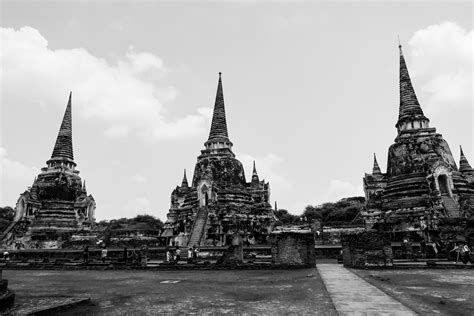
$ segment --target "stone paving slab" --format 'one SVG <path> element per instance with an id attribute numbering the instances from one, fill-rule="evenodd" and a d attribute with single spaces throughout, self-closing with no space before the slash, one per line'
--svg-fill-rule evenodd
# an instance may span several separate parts
<path id="1" fill-rule="evenodd" d="M 90 298 L 78 297 L 34 297 L 20 305 L 16 304 L 10 312 L 14 315 L 27 315 L 46 314 L 59 311 L 77 306 L 91 303 Z"/>
<path id="2" fill-rule="evenodd" d="M 341 265 L 333 264 L 318 264 L 317 269 L 331 297 L 333 303 L 339 315 L 416 315 L 416 313 L 374 286 L 370 284 Z"/>

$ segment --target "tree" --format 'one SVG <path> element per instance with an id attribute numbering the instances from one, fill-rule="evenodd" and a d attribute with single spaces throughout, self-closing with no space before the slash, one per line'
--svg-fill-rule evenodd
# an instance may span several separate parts
<path id="1" fill-rule="evenodd" d="M 15 212 L 13 208 L 9 206 L 4 206 L 6 207 L 0 207 L 0 218 L 11 221 L 14 218 Z"/>
<path id="2" fill-rule="evenodd" d="M 351 197 L 342 199 L 334 203 L 328 202 L 318 206 L 314 206 L 308 205 L 303 212 L 303 216 L 305 216 L 310 222 L 314 220 L 318 220 L 322 222 L 352 222 L 360 212 L 363 208 L 365 204 L 365 197 Z"/>
<path id="3" fill-rule="evenodd" d="M 290 225 L 299 224 L 300 222 L 300 217 L 296 215 L 291 214 L 286 210 L 284 209 L 280 209 L 274 212 L 275 215 L 283 225 Z"/>

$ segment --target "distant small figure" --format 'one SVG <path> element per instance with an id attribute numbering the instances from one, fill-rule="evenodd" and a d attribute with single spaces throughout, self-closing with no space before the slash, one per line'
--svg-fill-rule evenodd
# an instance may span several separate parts
<path id="1" fill-rule="evenodd" d="M 436 258 L 438 258 L 438 247 L 436 242 L 432 242 L 431 245 L 435 254 Z"/>
<path id="2" fill-rule="evenodd" d="M 123 261 L 126 265 L 128 261 L 128 251 L 127 247 L 124 247 L 123 250 Z"/>
<path id="3" fill-rule="evenodd" d="M 455 242 L 454 248 L 449 252 L 456 252 L 456 264 L 458 263 L 460 256 L 460 254 L 462 247 L 456 243 Z"/>
<path id="4" fill-rule="evenodd" d="M 423 239 L 420 243 L 420 250 L 421 256 L 424 260 L 426 257 L 426 247 L 427 245 L 425 241 Z"/>
<path id="5" fill-rule="evenodd" d="M 103 248 L 101 252 L 101 258 L 103 263 L 105 263 L 105 262 L 107 255 L 107 249 L 105 248 Z"/>
<path id="6" fill-rule="evenodd" d="M 412 259 L 412 254 L 413 252 L 412 245 L 408 237 L 406 237 L 403 239 L 402 248 L 403 255 L 405 259 Z"/>
<path id="7" fill-rule="evenodd" d="M 174 263 L 178 264 L 176 263 L 178 263 L 180 259 L 181 251 L 179 247 L 176 247 L 174 254 Z"/>
<path id="8" fill-rule="evenodd" d="M 193 263 L 193 249 L 190 247 L 187 252 L 187 263 L 189 263 L 189 264 Z"/>
<path id="9" fill-rule="evenodd" d="M 3 252 L 3 258 L 5 261 L 9 261 L 10 260 L 9 253 L 10 252 L 7 251 Z"/>
<path id="10" fill-rule="evenodd" d="M 148 247 L 146 244 L 142 246 L 140 250 L 141 258 L 140 262 L 142 266 L 147 266 L 148 256 Z"/>
<path id="11" fill-rule="evenodd" d="M 169 247 L 167 247 L 166 250 L 166 261 L 167 263 L 171 263 L 172 259 L 172 256 L 171 251 Z"/>
<path id="12" fill-rule="evenodd" d="M 142 252 L 140 249 L 137 253 L 137 259 L 135 264 L 138 266 L 142 264 Z"/>
<path id="13" fill-rule="evenodd" d="M 198 248 L 195 246 L 193 246 L 193 258 L 196 263 L 199 257 L 199 248 Z"/>
<path id="14" fill-rule="evenodd" d="M 89 246 L 86 246 L 83 251 L 83 263 L 87 264 L 89 260 Z"/>
<path id="15" fill-rule="evenodd" d="M 467 264 L 469 261 L 472 265 L 473 262 L 471 256 L 472 253 L 468 245 L 466 244 L 464 244 L 460 251 L 461 255 L 461 259 L 464 264 Z"/>
<path id="16" fill-rule="evenodd" d="M 130 257 L 130 260 L 132 264 L 135 264 L 137 259 L 137 255 L 135 249 L 132 249 Z"/>

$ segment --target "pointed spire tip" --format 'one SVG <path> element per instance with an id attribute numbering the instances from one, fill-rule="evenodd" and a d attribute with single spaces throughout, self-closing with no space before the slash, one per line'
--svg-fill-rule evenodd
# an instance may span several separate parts
<path id="1" fill-rule="evenodd" d="M 58 134 L 51 158 L 65 158 L 70 160 L 74 160 L 73 154 L 72 139 L 72 104 L 71 100 L 72 96 L 72 91 L 70 91 L 68 102 L 65 110 L 63 118 Z"/>
<path id="2" fill-rule="evenodd" d="M 228 139 L 228 134 L 225 113 L 225 109 L 223 91 L 222 84 L 221 73 L 219 73 L 219 77 L 214 107 L 212 120 L 211 125 L 211 129 L 209 135 L 208 141 L 219 138 L 220 139 Z"/>

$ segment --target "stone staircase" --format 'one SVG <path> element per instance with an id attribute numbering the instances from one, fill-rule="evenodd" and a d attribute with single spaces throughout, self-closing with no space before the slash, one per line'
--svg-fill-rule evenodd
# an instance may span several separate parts
<path id="1" fill-rule="evenodd" d="M 191 235 L 189 239 L 188 246 L 189 247 L 195 246 L 199 246 L 203 235 L 205 230 L 206 225 L 208 216 L 208 211 L 207 207 L 204 207 L 200 208 L 196 216 L 193 226 Z"/>
<path id="2" fill-rule="evenodd" d="M 460 208 L 459 203 L 452 198 L 448 195 L 443 194 L 441 197 L 443 202 L 444 207 L 449 217 L 456 217 L 460 216 Z"/>
<path id="3" fill-rule="evenodd" d="M 16 225 L 17 223 L 17 221 L 13 221 L 3 232 L 0 237 L 0 241 L 4 241 L 4 240 L 7 236 L 12 230 Z"/>

